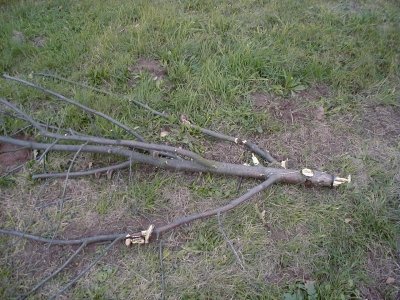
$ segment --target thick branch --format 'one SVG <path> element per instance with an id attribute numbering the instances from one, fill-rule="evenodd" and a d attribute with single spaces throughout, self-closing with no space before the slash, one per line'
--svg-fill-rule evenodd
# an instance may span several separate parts
<path id="1" fill-rule="evenodd" d="M 235 164 L 225 163 L 210 160 L 214 167 L 210 168 L 193 161 L 160 158 L 113 146 L 104 146 L 84 145 L 81 151 L 85 152 L 120 155 L 132 160 L 132 162 L 136 162 L 151 165 L 165 169 L 171 169 L 180 171 L 203 172 L 253 178 L 264 179 L 274 175 L 279 177 L 281 182 L 298 184 L 308 182 L 315 185 L 322 186 L 332 186 L 334 180 L 333 176 L 323 172 L 314 171 L 312 176 L 305 176 L 299 171 L 295 170 L 271 168 L 260 166 L 247 166 Z M 0 136 L 0 142 L 3 142 L 33 149 L 44 150 L 48 148 L 51 144 L 39 143 L 28 141 L 20 140 L 4 136 Z M 52 146 L 52 151 L 75 152 L 81 147 L 77 145 L 64 145 L 58 144 Z"/>

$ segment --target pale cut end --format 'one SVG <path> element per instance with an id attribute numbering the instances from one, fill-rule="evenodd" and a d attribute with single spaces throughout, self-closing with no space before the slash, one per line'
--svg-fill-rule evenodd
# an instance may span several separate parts
<path id="1" fill-rule="evenodd" d="M 252 153 L 252 159 L 253 165 L 257 166 L 258 165 L 260 164 L 259 161 L 256 156 Z"/>
<path id="2" fill-rule="evenodd" d="M 314 173 L 311 169 L 305 168 L 301 170 L 301 172 L 304 176 L 309 177 L 313 177 L 314 175 Z"/>
<path id="3" fill-rule="evenodd" d="M 333 186 L 335 187 L 340 185 L 344 183 L 350 183 L 351 181 L 351 174 L 350 176 L 349 174 L 347 178 L 335 177 L 333 182 Z"/>
<path id="4" fill-rule="evenodd" d="M 155 226 L 152 223 L 147 230 L 141 232 L 142 237 L 144 237 L 144 243 L 148 244 L 151 235 L 153 231 Z"/>
<path id="5" fill-rule="evenodd" d="M 284 159 L 286 160 L 281 161 L 281 167 L 284 167 L 282 168 L 287 169 L 288 165 L 288 159 Z"/>

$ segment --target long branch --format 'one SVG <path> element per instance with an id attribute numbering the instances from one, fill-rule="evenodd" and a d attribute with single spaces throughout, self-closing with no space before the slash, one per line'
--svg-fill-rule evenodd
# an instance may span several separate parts
<path id="1" fill-rule="evenodd" d="M 164 152 L 172 153 L 177 154 L 188 157 L 208 167 L 212 167 L 212 162 L 195 153 L 191 151 L 172 146 L 127 140 L 117 140 L 93 136 L 72 134 L 71 135 L 65 134 L 63 135 L 50 132 L 43 127 L 40 123 L 35 120 L 29 115 L 17 107 L 17 106 L 3 98 L 0 98 L 0 103 L 10 108 L 21 116 L 22 119 L 28 122 L 34 126 L 43 136 L 57 139 L 58 140 L 66 140 L 86 142 L 108 145 L 123 146 L 144 150 Z"/>
<path id="2" fill-rule="evenodd" d="M 100 235 L 89 237 L 78 239 L 51 239 L 38 236 L 15 230 L 0 229 L 0 234 L 14 236 L 27 239 L 38 242 L 45 243 L 53 245 L 81 245 L 83 242 L 87 245 L 94 243 L 100 243 L 114 240 L 118 238 L 126 237 L 127 233 L 118 234 Z"/>
<path id="3" fill-rule="evenodd" d="M 214 131 L 207 129 L 191 123 L 190 126 L 197 129 L 204 134 L 221 140 L 243 145 L 251 151 L 270 163 L 276 162 L 276 159 L 272 157 L 269 151 L 262 150 L 259 146 L 252 142 L 246 139 L 234 137 Z M 52 78 L 72 84 L 76 85 L 107 95 L 114 97 L 122 97 L 151 112 L 156 115 L 166 118 L 170 116 L 164 112 L 159 112 L 151 108 L 147 105 L 141 102 L 119 95 L 81 83 L 69 80 L 65 78 L 56 75 L 45 73 L 35 73 L 33 74 L 45 77 Z"/>
<path id="4" fill-rule="evenodd" d="M 163 117 L 169 117 L 169 115 L 168 114 L 164 112 L 160 112 L 150 107 L 146 104 L 137 100 L 135 100 L 127 96 L 125 96 L 113 93 L 105 90 L 90 86 L 89 85 L 73 81 L 56 75 L 47 73 L 43 73 L 37 72 L 39 73 L 33 73 L 34 76 L 39 76 L 56 79 L 60 81 L 62 81 L 75 85 L 80 86 L 87 89 L 113 97 L 124 98 L 129 101 L 132 102 L 138 106 L 143 108 L 147 110 L 156 115 Z"/>
<path id="5" fill-rule="evenodd" d="M 8 74 L 3 74 L 3 78 L 15 81 L 25 85 L 39 90 L 43 92 L 53 96 L 63 101 L 78 107 L 85 111 L 90 113 L 101 117 L 109 121 L 115 125 L 123 129 L 130 134 L 136 137 L 139 141 L 144 141 L 144 138 L 139 134 L 134 131 L 127 126 L 120 122 L 103 113 L 90 108 L 82 104 L 75 100 L 66 97 L 56 92 L 52 91 L 34 83 L 15 77 L 7 75 Z"/>
<path id="6" fill-rule="evenodd" d="M 219 162 L 210 160 L 214 167 L 210 168 L 193 161 L 171 159 L 167 159 L 159 157 L 155 157 L 130 150 L 113 146 L 104 146 L 86 145 L 82 147 L 82 152 L 109 154 L 119 155 L 127 158 L 134 162 L 146 164 L 165 169 L 171 169 L 179 171 L 199 172 L 203 172 L 251 178 L 264 179 L 274 175 L 280 177 L 281 182 L 297 184 L 307 182 L 319 186 L 332 186 L 335 177 L 324 172 L 313 171 L 312 176 L 303 175 L 301 171 L 296 170 L 272 168 L 260 166 L 247 166 L 243 165 Z M 3 142 L 32 149 L 43 150 L 47 149 L 52 144 L 40 143 L 16 139 L 4 136 L 0 136 L 0 142 Z M 52 151 L 75 152 L 81 147 L 78 145 L 69 145 L 57 144 L 52 147 Z"/>
<path id="7" fill-rule="evenodd" d="M 217 208 L 194 214 L 187 216 L 181 217 L 174 221 L 163 226 L 156 228 L 153 233 L 158 237 L 162 234 L 173 229 L 197 220 L 224 213 L 251 199 L 252 197 L 280 180 L 279 176 L 272 176 L 262 183 L 251 189 L 241 196 L 224 205 Z M 118 234 L 102 235 L 78 239 L 68 240 L 50 239 L 25 233 L 20 231 L 14 230 L 0 229 L 0 234 L 15 236 L 28 239 L 39 242 L 45 243 L 49 243 L 52 245 L 76 245 L 87 244 L 109 241 L 126 237 L 127 233 Z"/>
<path id="8" fill-rule="evenodd" d="M 177 220 L 171 223 L 155 229 L 155 234 L 161 234 L 166 232 L 177 227 L 193 222 L 193 221 L 224 213 L 251 199 L 252 197 L 280 180 L 279 176 L 272 176 L 262 183 L 251 189 L 241 196 L 237 198 L 225 205 L 214 209 L 209 210 L 199 213 L 195 213 L 191 215 L 184 217 L 180 218 Z"/>

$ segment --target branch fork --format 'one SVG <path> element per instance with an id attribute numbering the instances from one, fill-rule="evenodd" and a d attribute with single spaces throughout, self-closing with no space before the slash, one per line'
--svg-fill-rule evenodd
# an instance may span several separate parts
<path id="1" fill-rule="evenodd" d="M 151 224 L 148 229 L 140 232 L 141 233 L 128 234 L 126 235 L 125 240 L 125 245 L 128 246 L 132 245 L 133 244 L 148 244 L 151 236 L 155 227 L 153 224 Z"/>
<path id="2" fill-rule="evenodd" d="M 157 235 L 157 241 L 162 234 L 201 219 L 217 216 L 221 229 L 222 234 L 226 235 L 223 230 L 220 215 L 250 200 L 257 194 L 265 190 L 276 183 L 307 184 L 322 187 L 334 187 L 351 182 L 351 177 L 344 178 L 331 175 L 327 173 L 309 169 L 295 170 L 287 169 L 287 160 L 279 162 L 267 151 L 248 140 L 231 136 L 198 126 L 189 121 L 187 116 L 181 114 L 180 119 L 181 124 L 193 128 L 210 137 L 242 146 L 251 152 L 253 166 L 209 160 L 194 152 L 180 148 L 159 144 L 148 143 L 134 130 L 105 114 L 85 106 L 76 101 L 31 82 L 4 74 L 3 78 L 14 81 L 29 87 L 37 89 L 56 98 L 60 101 L 76 106 L 88 113 L 101 117 L 118 126 L 137 139 L 131 140 L 110 139 L 77 133 L 73 131 L 48 126 L 36 120 L 7 100 L 0 98 L 0 103 L 12 111 L 14 116 L 28 123 L 39 132 L 42 137 L 54 139 L 53 143 L 20 140 L 7 136 L 0 136 L 0 142 L 8 143 L 37 151 L 43 150 L 42 158 L 47 153 L 52 151 L 69 152 L 75 152 L 75 156 L 67 172 L 36 174 L 31 177 L 35 179 L 58 178 L 69 178 L 97 174 L 102 171 L 110 174 L 115 170 L 126 168 L 131 168 L 133 163 L 137 163 L 151 165 L 157 168 L 188 172 L 209 173 L 246 178 L 252 178 L 263 181 L 232 201 L 219 207 L 180 217 L 173 221 L 161 226 L 156 227 L 152 224 L 145 230 L 130 234 L 124 233 L 118 233 L 107 235 L 101 235 L 71 240 L 64 240 L 50 239 L 15 230 L 0 229 L 0 234 L 28 239 L 51 245 L 80 245 L 79 249 L 59 268 L 32 289 L 31 294 L 65 268 L 84 247 L 91 243 L 98 243 L 111 242 L 100 256 L 56 294 L 53 298 L 57 297 L 77 281 L 119 241 L 123 239 L 126 246 L 130 246 L 134 244 L 145 245 L 150 243 L 152 236 Z M 122 162 L 110 166 L 94 169 L 90 166 L 88 170 L 71 172 L 73 161 L 80 152 L 96 153 L 106 155 L 111 154 L 123 158 Z M 45 74 L 40 75 L 79 85 L 110 96 L 118 96 L 108 92 L 70 81 L 61 77 Z M 136 100 L 128 100 L 160 117 L 168 118 L 168 114 L 159 112 Z M 257 158 L 262 159 L 271 165 L 265 168 Z M 55 132 L 70 132 L 63 135 Z M 240 259 L 235 253 L 240 264 Z"/>

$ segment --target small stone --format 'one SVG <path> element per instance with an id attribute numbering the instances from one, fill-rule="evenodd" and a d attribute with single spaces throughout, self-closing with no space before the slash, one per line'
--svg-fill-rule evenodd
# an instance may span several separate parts
<path id="1" fill-rule="evenodd" d="M 392 277 L 388 277 L 386 281 L 387 284 L 391 284 L 395 283 L 395 279 Z"/>

